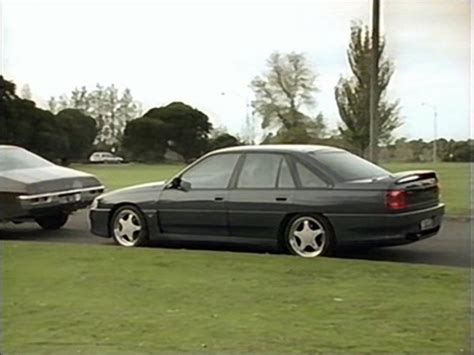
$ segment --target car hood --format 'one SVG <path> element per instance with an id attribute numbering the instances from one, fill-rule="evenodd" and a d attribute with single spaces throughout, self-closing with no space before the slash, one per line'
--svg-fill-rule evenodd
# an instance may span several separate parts
<path id="1" fill-rule="evenodd" d="M 0 172 L 0 192 L 34 194 L 63 191 L 72 189 L 76 189 L 99 186 L 101 185 L 100 181 L 92 175 L 72 169 L 53 165 L 47 167 L 23 169 L 17 169 Z"/>
<path id="2" fill-rule="evenodd" d="M 120 203 L 140 203 L 144 202 L 157 200 L 160 190 L 161 192 L 167 183 L 164 181 L 155 182 L 142 184 L 119 189 L 103 194 L 99 198 L 104 205 Z"/>

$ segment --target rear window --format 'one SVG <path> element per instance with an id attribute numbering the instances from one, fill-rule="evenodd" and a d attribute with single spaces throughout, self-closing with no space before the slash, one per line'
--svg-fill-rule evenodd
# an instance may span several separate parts
<path id="1" fill-rule="evenodd" d="M 20 169 L 24 169 L 45 167 L 53 165 L 53 164 L 46 160 L 26 150 L 19 148 L 8 148 L 4 149 L 0 149 L 0 171 L 4 171 Z"/>
<path id="2" fill-rule="evenodd" d="M 356 155 L 346 152 L 339 152 L 338 152 L 310 153 L 311 156 L 318 161 L 318 163 L 338 177 L 342 181 L 350 181 L 381 177 L 390 175 L 390 173 L 384 169 Z"/>

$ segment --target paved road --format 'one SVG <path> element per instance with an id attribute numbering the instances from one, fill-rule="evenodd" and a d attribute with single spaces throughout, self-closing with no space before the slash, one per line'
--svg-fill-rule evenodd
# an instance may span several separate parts
<path id="1" fill-rule="evenodd" d="M 429 264 L 444 265 L 460 267 L 470 267 L 474 249 L 474 244 L 470 237 L 470 223 L 446 221 L 439 235 L 435 237 L 409 245 L 397 247 L 373 249 L 369 250 L 349 250 L 338 253 L 337 257 L 344 258 L 374 260 Z M 107 245 L 115 245 L 110 240 L 96 237 L 89 233 L 86 218 L 86 213 L 82 211 L 74 215 L 63 229 L 55 232 L 47 232 L 40 229 L 33 222 L 20 225 L 0 224 L 0 240 L 47 242 L 64 243 L 75 243 Z M 189 243 L 182 243 L 173 245 L 155 245 L 151 247 L 195 248 L 242 252 L 276 252 L 264 247 L 237 246 L 208 244 L 196 246 Z"/>

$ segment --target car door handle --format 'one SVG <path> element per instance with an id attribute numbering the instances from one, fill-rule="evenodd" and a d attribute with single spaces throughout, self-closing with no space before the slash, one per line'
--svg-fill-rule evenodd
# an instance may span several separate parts
<path id="1" fill-rule="evenodd" d="M 213 199 L 216 201 L 224 201 L 224 197 L 220 196 L 217 196 Z"/>
<path id="2" fill-rule="evenodd" d="M 287 201 L 287 197 L 276 197 L 276 201 Z"/>

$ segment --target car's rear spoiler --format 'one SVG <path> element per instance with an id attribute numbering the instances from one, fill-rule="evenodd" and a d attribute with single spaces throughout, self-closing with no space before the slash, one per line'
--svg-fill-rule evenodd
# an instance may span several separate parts
<path id="1" fill-rule="evenodd" d="M 395 179 L 395 184 L 398 185 L 416 181 L 432 179 L 435 179 L 436 183 L 438 179 L 436 172 L 431 170 L 417 170 L 415 171 L 409 171 L 401 172 L 393 174 L 396 180 Z"/>

